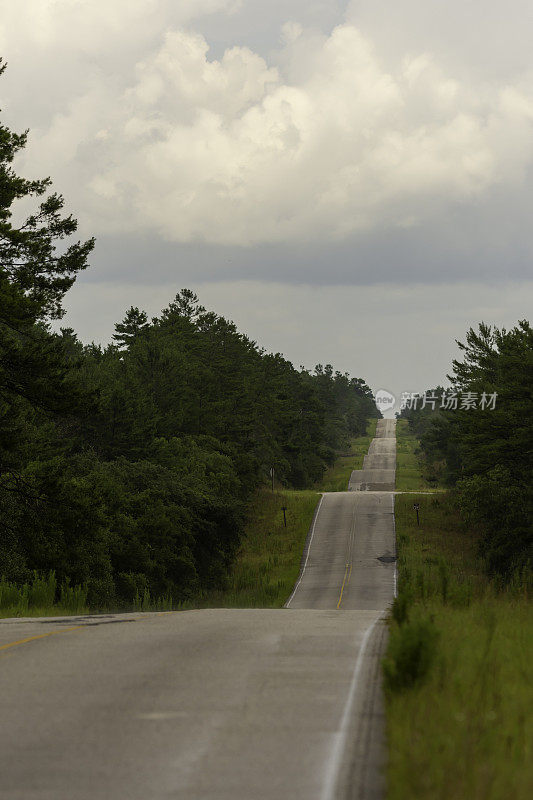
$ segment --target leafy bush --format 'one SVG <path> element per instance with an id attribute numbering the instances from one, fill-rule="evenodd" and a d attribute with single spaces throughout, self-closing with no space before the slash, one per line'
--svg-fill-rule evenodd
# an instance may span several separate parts
<path id="1" fill-rule="evenodd" d="M 466 524 L 480 526 L 482 533 L 480 544 L 480 551 L 485 560 L 489 573 L 493 575 L 498 574 L 508 578 L 528 565 L 533 559 L 533 494 L 529 485 L 519 484 L 508 469 L 498 465 L 482 475 L 476 475 L 459 481 L 457 485 L 457 497 L 462 516 Z"/>
<path id="2" fill-rule="evenodd" d="M 408 619 L 408 614 L 410 601 L 410 597 L 406 592 L 402 592 L 394 599 L 392 607 L 392 616 L 396 623 L 400 626 L 404 624 Z"/>
<path id="3" fill-rule="evenodd" d="M 428 620 L 418 620 L 393 628 L 389 645 L 387 658 L 383 662 L 384 677 L 386 690 L 390 692 L 399 692 L 410 688 L 423 681 L 429 672 L 436 654 L 438 634 L 432 622 Z"/>

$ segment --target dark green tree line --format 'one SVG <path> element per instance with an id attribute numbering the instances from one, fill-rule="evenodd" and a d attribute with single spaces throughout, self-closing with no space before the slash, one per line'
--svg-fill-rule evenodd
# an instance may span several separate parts
<path id="1" fill-rule="evenodd" d="M 508 578 L 518 570 L 531 568 L 533 557 L 533 329 L 525 319 L 510 330 L 498 329 L 481 323 L 477 330 L 469 329 L 464 343 L 458 342 L 462 355 L 461 359 L 454 360 L 450 389 L 462 398 L 467 392 L 476 398 L 476 408 L 441 409 L 439 405 L 435 413 L 427 408 L 407 409 L 402 413 L 420 439 L 427 463 L 444 465 L 444 476 L 447 484 L 456 488 L 458 501 L 465 521 L 482 529 L 481 548 L 490 572 Z M 497 394 L 494 407 L 480 408 L 480 398 Z"/>

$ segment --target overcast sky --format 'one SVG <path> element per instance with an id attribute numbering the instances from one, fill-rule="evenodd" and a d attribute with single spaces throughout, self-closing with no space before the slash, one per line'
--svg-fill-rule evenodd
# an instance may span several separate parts
<path id="1" fill-rule="evenodd" d="M 4 120 L 16 130 L 31 128 L 30 143 L 16 167 L 27 176 L 50 174 L 80 223 L 81 234 L 98 237 L 91 265 L 66 298 L 66 320 L 85 340 L 108 341 L 115 323 L 132 303 L 156 315 L 184 285 L 196 289 L 205 305 L 232 319 L 259 344 L 283 353 L 298 366 L 327 362 L 393 392 L 416 391 L 443 381 L 464 330 L 481 320 L 507 326 L 528 315 L 533 304 L 533 193 L 533 8 L 529 0 L 394 0 L 241 0 L 1 0 L 0 52 L 10 63 L 0 87 Z"/>

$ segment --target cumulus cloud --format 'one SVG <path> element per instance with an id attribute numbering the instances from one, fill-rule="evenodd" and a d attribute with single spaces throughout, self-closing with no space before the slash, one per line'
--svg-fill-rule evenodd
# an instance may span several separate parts
<path id="1" fill-rule="evenodd" d="M 406 53 L 418 53 L 421 46 L 432 52 L 442 66 L 458 74 L 484 80 L 513 80 L 516 75 L 531 68 L 531 44 L 533 12 L 530 0 L 509 0 L 505 5 L 497 0 L 405 0 L 395 3 L 388 0 L 350 0 L 346 13 L 346 20 L 359 26 L 364 33 L 378 42 L 380 55 L 390 65 L 398 63 Z"/>
<path id="2" fill-rule="evenodd" d="M 48 168 L 86 222 L 99 232 L 156 234 L 175 242 L 204 242 L 229 245 L 339 240 L 364 231 L 415 227 L 454 204 L 473 204 L 496 188 L 521 181 L 532 156 L 533 91 L 527 78 L 510 84 L 468 82 L 441 68 L 430 53 L 417 51 L 386 67 L 369 36 L 363 34 L 353 22 L 341 23 L 326 36 L 307 31 L 295 21 L 284 26 L 277 67 L 245 46 L 229 47 L 219 59 L 211 59 L 208 44 L 193 19 L 216 10 L 234 11 L 235 3 L 223 0 L 198 0 L 177 4 L 155 0 L 96 2 L 9 0 L 0 39 L 8 53 L 35 46 L 42 61 L 61 51 L 60 104 L 50 116 L 43 107 L 23 166 L 26 172 Z M 24 7 L 35 12 L 28 27 L 20 21 Z M 39 98 L 43 90 L 38 73 L 33 82 Z"/>

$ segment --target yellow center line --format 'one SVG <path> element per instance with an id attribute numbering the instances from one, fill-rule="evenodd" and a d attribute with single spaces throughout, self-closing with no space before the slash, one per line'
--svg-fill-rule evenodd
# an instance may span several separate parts
<path id="1" fill-rule="evenodd" d="M 12 642 L 0 646 L 0 650 L 4 650 L 19 645 L 36 640 L 49 637 L 55 635 L 65 633 L 86 627 L 88 626 L 83 625 L 80 625 L 49 632 L 44 634 L 36 635 Z"/>
<path id="2" fill-rule="evenodd" d="M 339 609 L 342 602 L 343 594 L 345 586 L 351 575 L 352 567 L 352 563 L 347 563 L 346 566 L 344 577 L 337 606 L 337 609 Z"/>
<path id="3" fill-rule="evenodd" d="M 2 645 L 0 645 L 0 650 L 4 650 L 26 643 L 40 639 L 84 628 L 88 628 L 92 627 L 90 623 L 83 625 L 78 625 L 32 636 Z M 120 622 L 136 623 L 148 621 L 150 616 L 141 618 L 120 620 Z M 181 613 L 176 611 L 154 614 L 154 616 L 164 616 L 168 614 Z"/>

